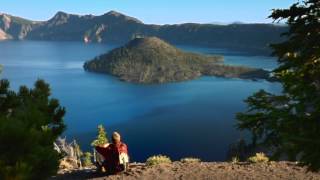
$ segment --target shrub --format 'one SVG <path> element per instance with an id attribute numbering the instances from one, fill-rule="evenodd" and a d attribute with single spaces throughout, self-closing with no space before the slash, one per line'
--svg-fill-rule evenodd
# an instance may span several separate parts
<path id="1" fill-rule="evenodd" d="M 182 158 L 180 161 L 184 163 L 190 163 L 201 162 L 201 159 L 197 158 L 189 157 L 185 158 Z"/>
<path id="2" fill-rule="evenodd" d="M 232 164 L 236 164 L 240 162 L 240 159 L 236 156 L 234 157 L 232 157 L 232 161 L 231 162 Z"/>
<path id="3" fill-rule="evenodd" d="M 48 98 L 51 96 L 49 85 L 42 80 L 38 80 L 35 84 L 33 89 L 30 89 L 25 86 L 20 87 L 19 91 L 16 92 L 9 90 L 10 84 L 8 80 L 1 80 L 0 83 L 0 179 L 46 179 L 57 172 L 59 163 L 59 156 L 58 152 L 54 150 L 54 142 L 57 138 L 64 131 L 65 127 L 63 120 L 65 109 L 59 105 L 59 100 Z"/>
<path id="4" fill-rule="evenodd" d="M 85 152 L 83 156 L 83 166 L 86 167 L 92 166 L 92 159 L 91 161 L 92 154 L 89 152 Z"/>
<path id="5" fill-rule="evenodd" d="M 97 137 L 91 144 L 92 146 L 96 146 L 105 144 L 109 142 L 107 136 L 105 129 L 103 125 L 99 125 L 98 128 L 98 133 Z"/>
<path id="6" fill-rule="evenodd" d="M 248 161 L 254 163 L 261 163 L 268 162 L 269 160 L 269 158 L 263 153 L 256 153 L 255 155 L 248 158 Z"/>
<path id="7" fill-rule="evenodd" d="M 159 164 L 170 163 L 171 163 L 171 159 L 169 157 L 162 155 L 157 155 L 155 156 L 149 157 L 146 162 L 146 165 L 151 166 Z"/>

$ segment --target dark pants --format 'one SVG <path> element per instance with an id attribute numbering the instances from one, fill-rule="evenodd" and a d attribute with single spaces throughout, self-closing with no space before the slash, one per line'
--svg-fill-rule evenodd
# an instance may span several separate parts
<path id="1" fill-rule="evenodd" d="M 112 174 L 116 174 L 125 170 L 125 169 L 124 165 L 118 164 L 120 165 L 116 165 L 109 162 L 105 160 L 100 166 L 102 167 L 100 168 L 104 167 L 106 171 L 106 173 L 112 175 Z"/>

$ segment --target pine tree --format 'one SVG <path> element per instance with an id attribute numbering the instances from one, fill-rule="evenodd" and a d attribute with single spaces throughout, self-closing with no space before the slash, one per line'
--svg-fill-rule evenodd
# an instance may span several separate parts
<path id="1" fill-rule="evenodd" d="M 59 156 L 58 152 L 54 150 L 54 142 L 57 138 L 64 131 L 65 127 L 63 119 L 65 112 L 65 108 L 61 107 L 58 100 L 49 98 L 51 94 L 49 85 L 40 79 L 35 83 L 34 88 L 30 89 L 22 85 L 17 93 L 9 89 L 10 84 L 8 80 L 1 80 L 0 83 L 0 179 L 46 179 L 57 172 L 59 163 Z"/>
<path id="2" fill-rule="evenodd" d="M 105 144 L 109 142 L 107 136 L 105 129 L 103 125 L 99 125 L 98 128 L 98 133 L 97 137 L 91 144 L 92 146 L 96 146 Z"/>
<path id="3" fill-rule="evenodd" d="M 316 170 L 320 169 L 320 32 L 320 0 L 306 0 L 306 1 L 295 3 L 288 9 L 275 9 L 270 17 L 276 20 L 281 21 L 286 20 L 289 30 L 285 35 L 288 39 L 283 42 L 272 46 L 280 64 L 278 68 L 274 70 L 274 76 L 282 83 L 283 89 L 282 94 L 272 94 L 262 90 L 247 99 L 248 111 L 237 115 L 239 129 L 248 130 L 252 133 L 252 137 L 253 144 L 264 145 L 275 151 L 273 158 L 277 159 L 282 155 L 288 156 L 289 160 L 297 160 L 308 166 L 312 170 Z"/>

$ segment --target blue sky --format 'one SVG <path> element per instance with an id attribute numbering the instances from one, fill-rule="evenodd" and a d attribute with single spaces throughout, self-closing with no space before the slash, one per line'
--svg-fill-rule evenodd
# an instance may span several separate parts
<path id="1" fill-rule="evenodd" d="M 262 23 L 271 22 L 271 20 L 267 18 L 273 8 L 286 8 L 298 0 L 1 0 L 0 12 L 6 13 L 28 18 L 34 20 L 46 20 L 50 18 L 58 11 L 63 11 L 76 14 L 88 14 L 101 15 L 111 10 L 115 10 L 137 18 L 146 23 L 159 24 L 169 24 L 191 22 L 203 23 L 220 22 L 224 22 L 228 23 L 238 21 L 251 23 L 260 22 Z"/>

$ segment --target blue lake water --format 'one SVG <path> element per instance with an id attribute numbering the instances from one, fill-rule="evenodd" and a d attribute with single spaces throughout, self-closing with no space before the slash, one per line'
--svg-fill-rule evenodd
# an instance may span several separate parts
<path id="1" fill-rule="evenodd" d="M 281 88 L 279 84 L 265 81 L 259 81 L 206 77 L 191 81 L 156 85 L 140 85 L 123 82 L 111 76 L 86 72 L 81 68 L 84 62 L 117 46 L 114 45 L 98 44 L 84 44 L 80 42 L 64 42 L 6 41 L 0 43 L 0 63 L 5 67 L 0 77 L 10 79 L 11 87 L 16 90 L 20 85 L 28 85 L 30 88 L 37 79 L 43 79 L 51 84 L 52 96 L 59 99 L 61 103 L 67 110 L 65 121 L 68 127 L 65 133 L 68 139 L 77 138 L 83 149 L 90 150 L 90 141 L 94 138 L 97 125 L 104 124 L 109 134 L 113 131 L 119 131 L 122 135 L 124 141 L 128 144 L 131 158 L 137 161 L 144 161 L 148 156 L 156 154 L 164 154 L 170 156 L 173 160 L 188 156 L 198 157 L 208 161 L 220 161 L 225 160 L 228 146 L 245 135 L 235 129 L 235 113 L 245 109 L 244 99 L 254 92 L 263 89 L 272 92 L 279 92 Z M 221 49 L 203 48 L 178 45 L 182 49 L 207 54 L 217 54 L 224 55 L 226 64 L 253 66 L 270 70 L 276 67 L 276 61 L 273 57 L 254 56 L 244 52 L 229 51 Z"/>

